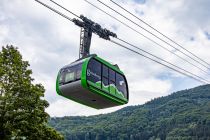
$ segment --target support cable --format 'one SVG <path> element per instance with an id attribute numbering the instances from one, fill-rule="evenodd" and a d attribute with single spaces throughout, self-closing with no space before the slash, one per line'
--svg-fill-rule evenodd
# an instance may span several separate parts
<path id="1" fill-rule="evenodd" d="M 68 12 L 72 14 L 78 18 L 79 18 L 81 17 L 77 15 L 64 7 L 56 2 L 52 0 L 50 0 L 51 2 L 60 7 Z"/>
<path id="2" fill-rule="evenodd" d="M 65 18 L 68 20 L 73 22 L 73 18 L 72 20 L 71 18 L 67 16 L 55 9 L 42 2 L 38 0 L 35 0 L 35 1 L 44 6 L 52 11 Z"/>
<path id="3" fill-rule="evenodd" d="M 147 54 L 160 60 L 170 65 L 172 65 L 172 66 L 182 70 L 183 71 L 187 72 L 185 73 L 190 73 L 192 75 L 205 81 L 209 83 L 210 83 L 210 81 L 208 81 L 205 79 L 197 75 L 193 74 L 193 73 L 182 68 L 176 65 L 161 58 L 149 52 L 142 49 L 141 48 L 134 45 L 122 39 L 118 38 L 115 38 L 122 42 L 135 48 Z"/>
<path id="4" fill-rule="evenodd" d="M 174 52 L 165 47 L 152 39 L 146 36 L 140 32 L 133 28 L 127 24 L 123 22 L 117 18 L 113 16 L 97 6 L 93 4 L 87 0 L 83 0 L 86 2 L 102 12 L 114 19 L 119 22 L 125 26 L 129 28 L 135 32 L 139 34 L 150 41 L 157 45 L 163 49 L 175 55 L 184 61 L 188 63 L 202 71 L 203 73 L 208 74 L 209 74 L 207 71 L 199 67 L 186 59 L 180 56 Z"/>
<path id="5" fill-rule="evenodd" d="M 175 47 L 166 41 L 156 35 L 150 31 L 141 26 L 127 17 L 117 11 L 111 7 L 99 0 L 96 0 L 105 6 L 113 11 L 126 19 L 139 27 L 145 31 L 149 33 L 160 40 L 173 48 L 177 51 L 181 52 L 183 54 L 196 62 L 204 67 L 207 67 L 205 68 L 209 69 L 209 67 L 201 63 L 197 60 L 192 57 L 179 49 Z"/>
<path id="6" fill-rule="evenodd" d="M 193 53 L 183 47 L 183 46 L 179 44 L 175 41 L 164 34 L 162 33 L 158 30 L 143 20 L 137 16 L 132 13 L 131 12 L 120 5 L 112 0 L 110 0 L 111 2 L 119 7 L 134 17 L 143 23 L 148 26 L 152 29 L 154 30 L 169 40 L 177 45 L 181 48 L 183 49 L 198 59 L 204 63 L 210 66 L 210 64 Z"/>
<path id="7" fill-rule="evenodd" d="M 180 71 L 174 68 L 167 65 L 156 60 L 145 55 L 140 53 L 137 51 L 133 50 L 128 47 L 126 47 L 126 46 L 119 43 L 115 41 L 111 40 L 110 39 L 111 42 L 117 45 L 130 51 L 137 54 L 142 56 L 150 60 L 166 67 L 181 74 L 191 78 L 202 83 L 207 84 L 208 84 L 208 83 L 201 80 L 190 75 Z"/>

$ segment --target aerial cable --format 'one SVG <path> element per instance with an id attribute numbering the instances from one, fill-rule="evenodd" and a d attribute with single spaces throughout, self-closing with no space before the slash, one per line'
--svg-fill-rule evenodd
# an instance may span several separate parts
<path id="1" fill-rule="evenodd" d="M 77 15 L 64 7 L 56 2 L 52 0 L 50 0 L 50 1 L 58 6 L 72 14 L 77 17 L 79 18 L 81 17 Z"/>
<path id="2" fill-rule="evenodd" d="M 105 6 L 113 11 L 126 19 L 139 27 L 152 35 L 168 45 L 172 47 L 177 51 L 181 52 L 181 53 L 195 61 L 201 65 L 209 69 L 210 68 L 205 65 L 201 63 L 187 54 L 183 52 L 166 41 L 156 35 L 150 31 L 146 29 L 130 19 L 119 12 L 106 4 L 99 0 L 96 0 Z"/>
<path id="3" fill-rule="evenodd" d="M 54 12 L 67 19 L 68 20 L 73 22 L 73 18 L 72 20 L 71 18 L 67 16 L 55 9 L 42 2 L 38 0 L 34 0 L 37 2 L 49 9 Z"/>
<path id="4" fill-rule="evenodd" d="M 141 48 L 134 45 L 122 39 L 118 38 L 115 38 L 122 42 L 135 48 L 147 54 L 160 60 L 168 64 L 172 65 L 172 66 L 182 70 L 183 71 L 184 71 L 191 74 L 192 75 L 205 81 L 209 83 L 210 83 L 210 81 L 207 80 L 203 78 L 188 71 L 178 66 L 163 59 L 157 56 L 142 49 Z"/>
<path id="5" fill-rule="evenodd" d="M 111 2 L 119 7 L 134 17 L 140 21 L 154 30 L 169 40 L 179 46 L 179 47 L 183 49 L 198 59 L 204 63 L 208 65 L 210 65 L 210 64 L 196 55 L 183 47 L 183 46 L 179 44 L 172 39 L 167 36 L 159 31 L 159 30 L 156 29 L 152 26 L 137 16 L 132 13 L 131 12 L 120 5 L 112 0 L 110 0 Z"/>
<path id="6" fill-rule="evenodd" d="M 127 49 L 128 50 L 138 54 L 157 63 L 162 65 L 168 68 L 184 75 L 192 78 L 193 79 L 206 84 L 207 82 L 208 84 L 207 80 L 204 79 L 198 76 L 194 74 L 192 75 L 195 75 L 197 77 L 198 77 L 198 78 L 193 77 L 194 76 L 185 73 L 174 68 L 169 66 L 154 59 L 149 57 L 134 50 L 127 47 L 126 46 L 119 43 L 115 41 L 111 40 L 108 40 L 115 44 L 117 44 L 117 45 Z M 42 5 L 56 13 L 65 18 L 73 22 L 73 19 L 70 18 L 62 13 L 47 5 L 43 3 L 38 0 L 34 0 L 36 1 Z M 125 43 L 134 47 L 137 47 L 121 39 L 117 38 L 119 40 L 124 42 Z M 153 57 L 157 57 L 156 58 L 158 57 L 154 55 Z M 164 60 L 162 59 L 162 61 L 166 61 Z M 205 81 L 200 80 L 201 79 L 202 79 Z M 187 70 L 182 69 L 185 71 Z M 197 79 L 199 78 L 200 78 L 200 79 Z"/>
<path id="7" fill-rule="evenodd" d="M 168 45 L 175 49 L 175 50 L 180 52 L 186 56 L 193 60 L 199 64 L 207 68 L 208 70 L 209 68 L 209 67 L 201 63 L 197 60 L 192 57 L 179 49 L 175 47 L 166 41 L 156 35 L 143 27 L 138 24 L 122 14 L 117 11 L 111 7 L 99 0 L 96 0 L 105 6 L 113 11 L 126 19 L 139 27 L 152 35 Z"/>
<path id="8" fill-rule="evenodd" d="M 117 18 L 110 14 L 105 11 L 97 6 L 93 4 L 87 0 L 83 0 L 86 2 L 102 12 L 106 14 L 112 18 L 119 22 L 125 26 L 129 28 L 135 32 L 139 34 L 150 41 L 162 48 L 167 51 L 175 55 L 184 61 L 188 63 L 197 68 L 206 74 L 210 74 L 208 72 L 201 68 L 191 62 L 180 56 L 174 52 L 165 47 L 152 39 L 146 36 L 140 32 L 133 28 L 127 24 L 123 22 Z"/>
<path id="9" fill-rule="evenodd" d="M 167 65 L 158 61 L 143 54 L 142 54 L 139 52 L 129 48 L 130 47 L 126 47 L 126 46 L 119 43 L 113 40 L 110 40 L 111 42 L 115 44 L 128 50 L 132 52 L 142 56 L 150 60 L 155 62 L 168 68 L 181 74 L 191 78 L 202 83 L 207 84 L 208 84 L 208 83 L 201 80 L 192 76 L 192 75 L 187 74 L 174 68 Z"/>

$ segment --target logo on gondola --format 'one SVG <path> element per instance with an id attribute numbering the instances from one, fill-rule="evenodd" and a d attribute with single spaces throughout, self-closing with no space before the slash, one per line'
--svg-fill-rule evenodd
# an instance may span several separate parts
<path id="1" fill-rule="evenodd" d="M 102 78 L 100 76 L 93 72 L 89 69 L 87 69 L 87 75 L 88 77 L 91 76 L 97 77 L 98 79 Z"/>

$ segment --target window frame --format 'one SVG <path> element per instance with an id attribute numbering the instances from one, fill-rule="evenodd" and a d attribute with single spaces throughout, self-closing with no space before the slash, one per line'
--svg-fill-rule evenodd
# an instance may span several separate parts
<path id="1" fill-rule="evenodd" d="M 105 90 L 101 84 L 102 88 L 100 88 L 104 91 L 109 93 L 109 67 L 107 65 L 103 64 L 102 65 L 102 83 L 106 86 L 108 86 L 108 91 Z M 104 67 L 107 68 L 107 75 L 104 75 Z M 104 84 L 104 79 L 107 80 L 107 85 Z"/>
<path id="2" fill-rule="evenodd" d="M 101 62 L 94 58 L 90 59 L 87 65 L 86 74 L 86 79 L 88 87 L 90 84 L 88 82 L 87 74 L 88 76 L 87 72 L 88 74 L 88 68 L 90 64 L 90 61 L 94 60 L 95 61 L 98 63 L 100 63 L 101 68 L 100 71 L 101 75 L 100 73 L 100 78 L 101 84 L 100 84 L 100 89 L 102 89 L 102 66 L 103 64 Z M 93 87 L 99 88 L 99 87 L 95 86 Z M 96 82 L 91 81 L 91 82 L 96 83 Z M 90 80 L 89 79 L 89 81 L 90 81 Z"/>
<path id="3" fill-rule="evenodd" d="M 118 73 L 116 73 L 116 87 L 118 90 L 118 91 L 122 92 L 125 98 L 128 99 L 128 86 L 127 81 L 125 76 L 119 73 Z M 120 91 L 118 88 L 118 83 L 117 85 L 118 80 L 117 79 L 117 74 L 118 74 L 118 76 L 121 76 L 121 79 L 122 77 L 125 85 L 124 90 L 126 90 L 126 93 L 123 92 L 125 91 Z"/>
<path id="4" fill-rule="evenodd" d="M 59 78 L 59 85 L 63 85 L 74 82 L 81 80 L 82 70 L 82 66 L 83 62 L 80 62 L 80 63 L 73 65 L 71 65 L 61 69 L 60 72 L 60 77 L 59 77 L 60 79 L 62 76 L 62 80 L 61 82 Z M 73 69 L 74 75 L 74 79 L 69 81 L 65 82 L 66 74 L 69 72 L 65 72 L 69 69 Z M 80 78 L 77 77 L 77 73 L 80 69 Z"/>

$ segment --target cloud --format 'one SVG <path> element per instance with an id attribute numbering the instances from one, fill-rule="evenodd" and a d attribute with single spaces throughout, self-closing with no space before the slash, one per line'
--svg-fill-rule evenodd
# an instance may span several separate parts
<path id="1" fill-rule="evenodd" d="M 46 87 L 45 99 L 50 102 L 50 106 L 46 111 L 52 116 L 85 115 L 92 115 L 114 111 L 125 106 L 102 110 L 96 110 L 73 102 L 57 95 L 55 91 L 55 82 L 57 73 L 61 67 L 78 59 L 80 29 L 72 23 L 45 8 L 34 1 L 22 0 L 12 0 L 9 2 L 6 0 L 2 0 L 0 7 L 0 45 L 12 44 L 18 47 L 25 60 L 28 60 L 31 66 L 36 83 L 41 83 Z M 174 39 L 185 47 L 210 63 L 210 59 L 209 55 L 210 49 L 210 42 L 208 38 L 210 19 L 209 9 L 208 8 L 209 2 L 204 0 L 198 1 L 183 0 L 177 1 L 168 1 L 154 0 L 140 1 L 136 0 L 132 1 L 122 1 L 118 0 L 117 2 L 137 14 L 144 20 L 165 34 Z M 191 79 L 185 77 L 171 70 L 117 46 L 107 41 L 102 40 L 98 36 L 93 35 L 91 46 L 91 52 L 97 54 L 101 57 L 111 62 L 118 64 L 127 77 L 129 83 L 130 97 L 130 101 L 128 105 L 142 104 L 151 99 L 169 94 L 170 92 L 185 88 L 189 88 L 201 84 Z M 57 0 L 64 6 L 79 15 L 83 14 L 106 28 L 116 32 L 120 38 L 124 39 L 166 60 L 205 78 L 210 78 L 207 74 L 202 73 L 201 71 L 154 44 L 103 13 L 93 8 L 82 0 L 74 1 L 62 0 Z M 129 22 L 102 5 L 95 0 L 89 0 L 101 8 L 105 10 L 114 16 L 127 23 L 138 31 L 153 39 L 170 50 L 174 50 L 135 25 Z M 149 28 L 108 1 L 103 1 L 113 7 L 124 15 L 137 22 L 142 26 L 149 30 Z M 43 1 L 61 11 L 70 17 L 75 18 L 74 16 L 59 8 L 48 1 Z M 177 52 L 176 53 L 189 60 L 190 59 Z M 207 71 L 207 69 L 201 65 L 198 66 Z"/>
<path id="2" fill-rule="evenodd" d="M 209 39 L 210 41 L 210 32 L 209 34 L 206 30 L 204 34 L 206 35 L 207 39 Z"/>

